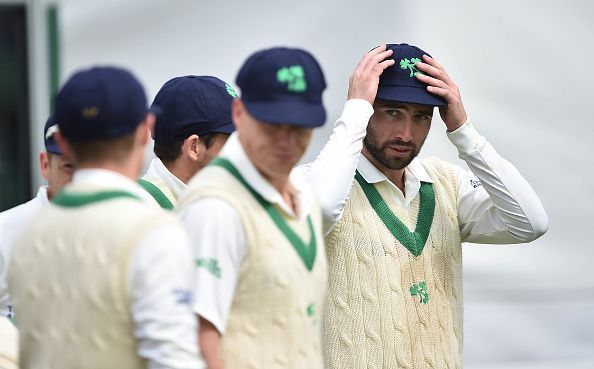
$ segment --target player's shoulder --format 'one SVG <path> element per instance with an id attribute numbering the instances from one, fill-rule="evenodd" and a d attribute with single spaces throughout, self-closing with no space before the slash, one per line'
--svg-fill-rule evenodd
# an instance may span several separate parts
<path id="1" fill-rule="evenodd" d="M 457 170 L 458 166 L 454 164 L 434 156 L 430 156 L 432 157 L 423 158 L 418 161 L 423 165 L 423 167 L 427 169 L 436 170 L 442 171 Z"/>
<path id="2" fill-rule="evenodd" d="M 419 162 L 425 170 L 429 176 L 431 178 L 435 180 L 439 179 L 444 178 L 451 182 L 456 183 L 459 171 L 460 168 L 456 165 L 447 161 L 441 159 L 437 157 L 429 157 L 418 160 Z"/>
<path id="3" fill-rule="evenodd" d="M 16 225 L 21 223 L 26 222 L 37 214 L 42 209 L 42 205 L 37 197 L 12 208 L 4 211 L 0 213 L 0 227 L 8 227 L 11 225 Z"/>

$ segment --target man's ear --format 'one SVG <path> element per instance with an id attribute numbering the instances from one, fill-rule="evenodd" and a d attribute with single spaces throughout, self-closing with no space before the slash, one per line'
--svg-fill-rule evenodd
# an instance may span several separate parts
<path id="1" fill-rule="evenodd" d="M 137 137 L 139 140 L 141 145 L 144 146 L 149 142 L 151 136 L 151 132 L 153 131 L 156 120 L 156 116 L 152 113 L 148 113 L 146 119 L 140 124 L 138 128 L 141 132 L 137 132 Z"/>
<path id="2" fill-rule="evenodd" d="M 39 159 L 40 169 L 42 175 L 47 181 L 49 177 L 49 154 L 45 151 L 41 151 L 39 155 Z"/>
<path id="3" fill-rule="evenodd" d="M 231 111 L 232 109 L 232 119 L 237 128 L 238 127 L 241 126 L 242 118 L 244 114 L 245 116 L 245 106 L 243 102 L 239 99 L 237 98 L 232 101 Z"/>
<path id="4" fill-rule="evenodd" d="M 198 135 L 193 134 L 184 140 L 182 147 L 182 153 L 193 161 L 198 161 L 200 155 L 200 151 L 202 143 L 200 140 Z"/>

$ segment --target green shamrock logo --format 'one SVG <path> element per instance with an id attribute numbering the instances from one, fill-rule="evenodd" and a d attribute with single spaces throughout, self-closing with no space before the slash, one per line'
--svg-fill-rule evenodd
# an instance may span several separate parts
<path id="1" fill-rule="evenodd" d="M 410 72 L 410 77 L 412 77 L 419 73 L 424 74 L 416 68 L 416 63 L 420 62 L 422 61 L 418 58 L 413 58 L 409 60 L 408 58 L 405 58 L 400 61 L 400 68 L 404 70 L 409 70 Z"/>
<path id="2" fill-rule="evenodd" d="M 305 92 L 307 89 L 307 83 L 305 79 L 305 74 L 303 69 L 299 64 L 294 66 L 280 68 L 277 72 L 277 81 L 281 83 L 287 83 L 287 87 L 288 91 L 297 92 Z"/>
<path id="3" fill-rule="evenodd" d="M 420 303 L 427 304 L 429 299 L 429 295 L 427 289 L 425 281 L 421 281 L 421 282 L 413 284 L 410 288 L 409 290 L 411 294 L 411 296 L 418 296 L 420 299 Z"/>
<path id="4" fill-rule="evenodd" d="M 312 302 L 312 304 L 309 304 L 306 309 L 307 316 L 311 317 L 315 315 L 315 306 Z"/>
<path id="5" fill-rule="evenodd" d="M 227 82 L 225 85 L 227 93 L 231 96 L 231 97 L 236 98 L 239 96 L 235 90 L 234 90 L 232 86 L 230 86 Z"/>
<path id="6" fill-rule="evenodd" d="M 205 258 L 207 259 L 197 259 L 196 262 L 196 266 L 199 268 L 203 268 L 205 269 L 212 274 L 217 278 L 221 278 L 221 269 L 219 265 L 218 260 L 210 258 Z"/>

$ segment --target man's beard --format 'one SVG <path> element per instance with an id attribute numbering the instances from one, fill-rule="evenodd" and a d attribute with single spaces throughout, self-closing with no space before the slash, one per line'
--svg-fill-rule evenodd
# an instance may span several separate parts
<path id="1" fill-rule="evenodd" d="M 390 141 L 386 141 L 380 144 L 376 132 L 370 127 L 368 127 L 367 134 L 363 141 L 364 146 L 377 162 L 389 169 L 396 170 L 400 170 L 408 166 L 419 153 L 424 141 L 418 147 L 414 144 L 410 142 L 406 142 L 398 139 Z M 398 146 L 410 148 L 410 154 L 405 157 L 389 157 L 384 150 L 389 146 Z"/>

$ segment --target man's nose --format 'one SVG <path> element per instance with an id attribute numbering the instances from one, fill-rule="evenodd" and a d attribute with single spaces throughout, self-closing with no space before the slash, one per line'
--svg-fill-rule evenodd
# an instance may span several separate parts
<path id="1" fill-rule="evenodd" d="M 295 139 L 295 134 L 294 130 L 292 126 L 287 124 L 281 124 L 283 125 L 279 125 L 277 132 L 276 139 L 281 143 L 285 145 L 290 145 L 294 143 Z"/>
<path id="2" fill-rule="evenodd" d="M 413 139 L 413 123 L 411 117 L 405 117 L 398 122 L 395 126 L 395 138 L 399 139 L 403 141 L 408 142 Z"/>

